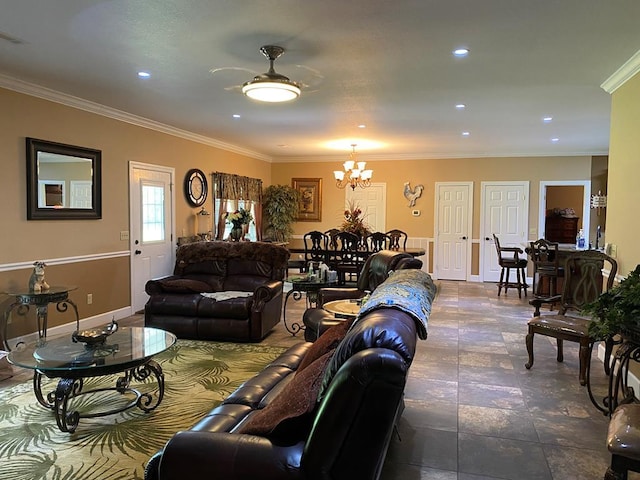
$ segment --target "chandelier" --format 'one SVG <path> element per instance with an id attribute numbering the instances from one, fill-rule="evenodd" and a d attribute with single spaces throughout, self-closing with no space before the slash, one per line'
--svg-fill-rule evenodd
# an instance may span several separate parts
<path id="1" fill-rule="evenodd" d="M 357 161 L 357 154 L 355 150 L 356 144 L 351 144 L 352 150 L 350 154 L 349 159 L 343 163 L 344 171 L 337 170 L 333 172 L 336 180 L 336 186 L 341 189 L 350 186 L 354 191 L 356 187 L 366 188 L 371 185 L 371 179 L 373 172 L 371 169 L 366 169 L 366 162 L 361 161 Z"/>
<path id="2" fill-rule="evenodd" d="M 268 72 L 256 76 L 251 80 L 243 84 L 242 91 L 246 96 L 257 101 L 274 103 L 291 101 L 299 97 L 302 92 L 298 83 L 290 80 L 288 77 L 277 73 L 274 69 L 274 61 L 284 53 L 284 48 L 279 46 L 267 45 L 260 48 L 261 53 L 270 60 L 270 67 Z"/>

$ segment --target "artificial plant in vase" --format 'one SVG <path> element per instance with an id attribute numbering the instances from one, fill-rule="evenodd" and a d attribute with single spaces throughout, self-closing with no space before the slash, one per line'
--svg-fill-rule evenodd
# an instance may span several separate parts
<path id="1" fill-rule="evenodd" d="M 263 212 L 265 219 L 265 234 L 274 240 L 283 242 L 288 240 L 291 236 L 293 232 L 292 224 L 298 216 L 299 194 L 293 187 L 285 185 L 270 185 L 264 190 L 263 197 Z"/>
<path id="2" fill-rule="evenodd" d="M 233 212 L 228 212 L 226 215 L 226 219 L 227 223 L 232 223 L 232 228 L 230 234 L 231 239 L 234 241 L 239 241 L 244 235 L 243 226 L 248 225 L 253 220 L 253 216 L 250 211 L 243 208 L 241 208 Z"/>
<path id="3" fill-rule="evenodd" d="M 640 336 L 640 264 L 629 275 L 613 288 L 603 293 L 594 301 L 583 308 L 583 313 L 591 315 L 593 319 L 589 327 L 589 335 L 595 340 L 607 340 L 619 334 L 626 334 Z"/>

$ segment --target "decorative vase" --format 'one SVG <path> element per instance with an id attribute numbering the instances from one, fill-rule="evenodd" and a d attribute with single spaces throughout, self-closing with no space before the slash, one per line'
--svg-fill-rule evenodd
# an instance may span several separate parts
<path id="1" fill-rule="evenodd" d="M 232 241 L 237 242 L 241 240 L 243 236 L 243 231 L 241 226 L 235 227 L 235 226 L 231 228 L 230 237 Z"/>

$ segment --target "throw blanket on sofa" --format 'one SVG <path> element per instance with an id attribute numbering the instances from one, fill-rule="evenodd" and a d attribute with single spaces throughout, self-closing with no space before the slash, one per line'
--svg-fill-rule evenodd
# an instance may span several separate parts
<path id="1" fill-rule="evenodd" d="M 372 292 L 370 297 L 362 307 L 359 313 L 359 318 L 374 310 L 382 308 L 393 308 L 401 310 L 412 316 L 416 322 L 419 339 L 427 339 L 427 325 L 431 310 L 431 305 L 436 293 L 436 287 L 430 275 L 422 270 L 412 269 L 404 269 L 393 272 L 387 280 L 380 285 Z"/>
<path id="2" fill-rule="evenodd" d="M 253 295 L 253 292 L 239 291 L 221 291 L 223 292 L 203 293 L 200 294 L 208 298 L 212 298 L 216 301 L 222 301 L 235 298 L 249 297 L 249 296 Z"/>

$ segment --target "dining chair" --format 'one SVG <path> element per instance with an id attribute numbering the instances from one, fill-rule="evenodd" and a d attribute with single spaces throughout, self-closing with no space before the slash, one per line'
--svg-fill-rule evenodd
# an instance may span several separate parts
<path id="1" fill-rule="evenodd" d="M 391 238 L 387 234 L 380 232 L 375 232 L 368 235 L 364 238 L 364 243 L 369 253 L 373 253 L 378 252 L 382 250 L 389 249 Z"/>
<path id="2" fill-rule="evenodd" d="M 335 249 L 329 249 L 329 265 L 337 271 L 340 286 L 346 284 L 346 275 L 349 274 L 350 278 L 355 275 L 357 279 L 365 260 L 366 254 L 361 247 L 360 237 L 354 233 L 348 232 L 339 232 L 333 237 L 336 245 Z"/>
<path id="3" fill-rule="evenodd" d="M 385 233 L 390 237 L 390 241 L 389 248 L 391 250 L 399 250 L 406 251 L 406 247 L 408 235 L 403 231 L 397 229 L 393 229 Z"/>
<path id="4" fill-rule="evenodd" d="M 334 238 L 336 234 L 340 232 L 340 230 L 336 228 L 333 228 L 323 232 L 328 236 L 329 240 L 329 248 L 336 249 L 336 243 Z"/>
<path id="5" fill-rule="evenodd" d="M 559 251 L 558 253 L 559 244 L 555 242 L 551 242 L 544 239 L 540 239 L 535 241 L 530 242 L 529 254 L 531 258 L 533 266 L 533 292 L 535 296 L 544 296 L 551 297 L 557 295 L 558 291 L 558 279 L 564 277 L 564 266 L 559 265 Z M 548 289 L 545 296 L 542 294 L 543 280 L 546 279 L 548 284 Z"/>
<path id="6" fill-rule="evenodd" d="M 591 250 L 574 252 L 567 258 L 565 269 L 565 279 L 561 295 L 547 298 L 534 298 L 529 302 L 535 309 L 533 318 L 528 322 L 528 332 L 526 336 L 526 346 L 528 354 L 528 362 L 524 365 L 528 370 L 533 366 L 534 360 L 533 343 L 535 334 L 556 338 L 557 348 L 557 362 L 563 362 L 563 340 L 579 343 L 579 381 L 581 385 L 586 385 L 586 374 L 592 351 L 594 340 L 588 335 L 588 329 L 591 319 L 580 315 L 582 307 L 595 300 L 604 290 L 608 290 L 612 287 L 617 270 L 617 261 L 602 252 Z M 560 309 L 555 313 L 541 315 L 540 310 L 542 305 L 554 304 L 560 302 Z M 608 276 L 605 282 L 603 276 L 603 270 L 608 271 Z M 608 369 L 608 363 L 605 361 L 605 373 Z"/>
<path id="7" fill-rule="evenodd" d="M 329 241 L 329 237 L 325 233 L 315 230 L 317 231 L 311 231 L 304 234 L 303 238 L 305 250 L 304 257 L 306 269 L 308 266 L 309 262 L 321 262 L 325 263 L 328 261 L 327 254 Z"/>
<path id="8" fill-rule="evenodd" d="M 500 278 L 498 284 L 498 295 L 499 297 L 503 287 L 506 295 L 509 288 L 517 288 L 519 297 L 521 299 L 521 293 L 523 289 L 526 297 L 527 295 L 526 271 L 528 260 L 519 256 L 524 253 L 522 249 L 518 247 L 502 247 L 497 236 L 493 233 L 494 242 L 496 249 L 498 263 L 501 268 Z M 516 273 L 516 282 L 510 280 L 511 269 L 515 269 Z"/>

